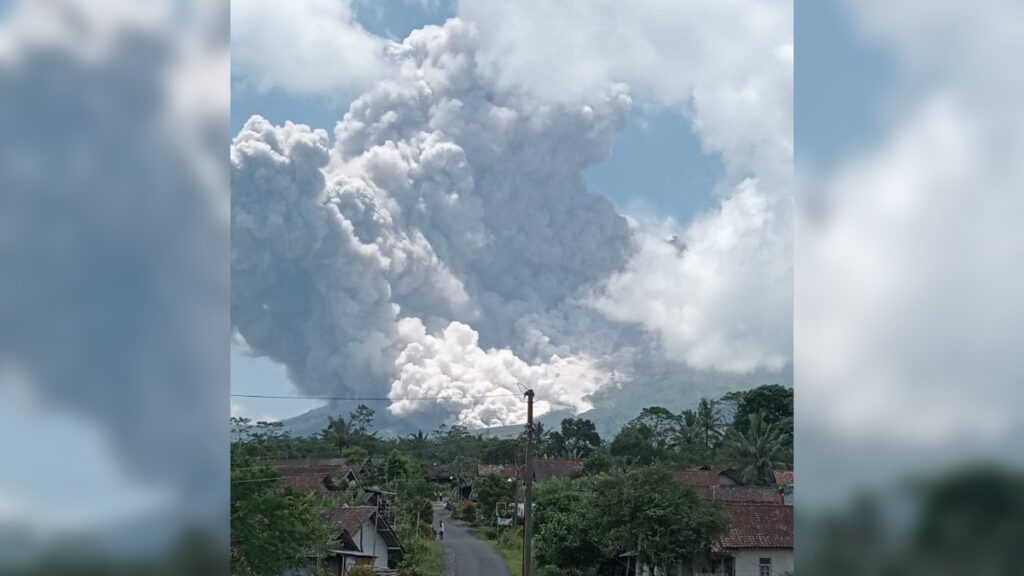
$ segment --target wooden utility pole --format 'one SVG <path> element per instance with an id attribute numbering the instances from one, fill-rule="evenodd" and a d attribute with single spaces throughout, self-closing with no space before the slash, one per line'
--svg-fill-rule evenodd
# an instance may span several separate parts
<path id="1" fill-rule="evenodd" d="M 532 572 L 531 568 L 532 520 L 532 509 L 533 457 L 532 447 L 534 440 L 533 405 L 534 392 L 531 388 L 525 394 L 528 403 L 527 412 L 527 434 L 526 457 L 524 485 L 525 485 L 524 498 L 524 531 L 523 554 L 523 576 L 530 576 Z"/>

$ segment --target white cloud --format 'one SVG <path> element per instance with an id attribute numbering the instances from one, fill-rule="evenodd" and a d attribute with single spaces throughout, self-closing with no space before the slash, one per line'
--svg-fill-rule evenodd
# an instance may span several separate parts
<path id="1" fill-rule="evenodd" d="M 966 5 L 948 2 L 850 3 L 863 31 L 890 50 L 900 83 L 889 87 L 892 108 L 885 131 L 871 149 L 847 158 L 829 173 L 805 175 L 797 219 L 796 305 L 797 452 L 813 455 L 809 486 L 829 487 L 837 499 L 863 491 L 870 467 L 876 487 L 995 456 L 1021 463 L 1019 407 L 1024 401 L 1019 377 L 1024 373 L 1018 333 L 1024 319 L 1021 220 L 1024 210 L 1024 172 L 1019 161 L 1024 145 L 1024 127 L 1019 110 L 1022 79 L 1000 64 L 1024 56 L 1024 44 L 1015 23 L 1020 21 L 1020 4 L 995 0 Z"/>
<path id="2" fill-rule="evenodd" d="M 762 368 L 779 371 L 790 362 L 792 350 L 792 267 L 791 210 L 788 196 L 778 198 L 763 192 L 756 181 L 747 180 L 723 202 L 719 210 L 705 214 L 685 228 L 670 222 L 652 226 L 656 229 L 640 237 L 640 250 L 623 272 L 613 275 L 592 299 L 593 306 L 617 321 L 640 322 L 660 334 L 665 353 L 696 368 L 746 373 Z"/>
<path id="3" fill-rule="evenodd" d="M 642 102 L 670 107 L 691 118 L 705 149 L 721 156 L 727 175 L 719 184 L 720 206 L 685 225 L 641 218 L 637 241 L 639 251 L 623 273 L 613 275 L 591 301 L 613 320 L 639 322 L 660 336 L 669 357 L 700 368 L 747 372 L 760 368 L 780 369 L 792 359 L 792 78 L 793 52 L 791 3 L 771 1 L 677 2 L 654 0 L 624 3 L 600 2 L 544 2 L 496 3 L 471 0 L 460 3 L 460 16 L 480 28 L 481 60 L 500 85 L 522 90 L 547 101 L 570 102 L 611 83 L 624 82 Z M 683 254 L 663 241 L 673 235 L 684 240 L 688 248 Z"/>
<path id="4" fill-rule="evenodd" d="M 271 0 L 233 0 L 231 6 L 232 72 L 261 90 L 275 88 L 298 95 L 323 95 L 356 94 L 372 85 L 386 74 L 389 66 L 385 53 L 392 42 L 368 32 L 356 21 L 350 0 L 309 0 L 282 2 Z"/>

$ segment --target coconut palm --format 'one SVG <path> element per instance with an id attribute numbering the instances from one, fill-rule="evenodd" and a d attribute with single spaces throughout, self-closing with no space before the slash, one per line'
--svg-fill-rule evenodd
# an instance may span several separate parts
<path id="1" fill-rule="evenodd" d="M 705 448 L 711 449 L 722 436 L 722 430 L 725 425 L 725 421 L 722 415 L 720 407 L 717 401 L 702 398 L 699 402 L 695 416 L 695 420 L 693 428 Z"/>
<path id="2" fill-rule="evenodd" d="M 749 427 L 744 434 L 732 428 L 724 440 L 724 447 L 730 452 L 734 466 L 739 472 L 744 484 L 768 485 L 774 482 L 774 470 L 785 466 L 785 456 L 789 448 L 789 435 L 782 430 L 787 420 L 766 424 L 763 411 L 749 416 Z"/>

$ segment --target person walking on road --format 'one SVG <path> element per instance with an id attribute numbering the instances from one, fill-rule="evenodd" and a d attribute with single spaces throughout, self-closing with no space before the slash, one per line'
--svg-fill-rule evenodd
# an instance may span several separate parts
<path id="1" fill-rule="evenodd" d="M 444 523 L 442 519 L 439 523 L 439 529 L 438 533 L 439 535 L 439 539 L 442 540 L 444 539 Z"/>

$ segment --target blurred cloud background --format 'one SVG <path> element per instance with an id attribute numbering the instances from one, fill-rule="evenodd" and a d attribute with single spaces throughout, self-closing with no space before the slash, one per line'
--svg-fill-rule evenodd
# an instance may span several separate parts
<path id="1" fill-rule="evenodd" d="M 228 274 L 228 192 L 227 161 L 229 110 L 228 2 L 51 0 L 0 3 L 0 285 L 0 572 L 139 572 L 205 573 L 227 565 Z"/>
<path id="2" fill-rule="evenodd" d="M 1021 459 L 1024 358 L 1018 353 L 1024 276 L 1021 232 L 1024 136 L 1020 75 L 1008 72 L 1024 48 L 1018 28 L 1024 9 L 1019 3 L 999 1 L 970 2 L 796 1 L 795 139 L 798 174 L 795 277 L 796 470 L 799 480 L 797 557 L 800 574 L 1020 574 L 1019 551 L 1024 548 Z"/>
<path id="3" fill-rule="evenodd" d="M 797 385 L 798 569 L 801 574 L 1020 574 L 1015 556 L 1024 544 L 1021 461 L 1024 355 L 1019 354 L 1023 285 L 1022 249 L 1024 119 L 1019 110 L 1023 78 L 1015 69 L 1024 49 L 1021 4 L 1005 0 L 973 2 L 797 0 L 795 14 L 796 58 L 794 126 L 798 179 L 795 269 L 795 368 Z M 42 566 L 68 571 L 60 560 L 114 559 L 99 572 L 142 571 L 168 557 L 174 574 L 226 570 L 229 321 L 228 234 L 229 54 L 227 1 L 0 1 L 0 434 L 0 573 Z"/>

